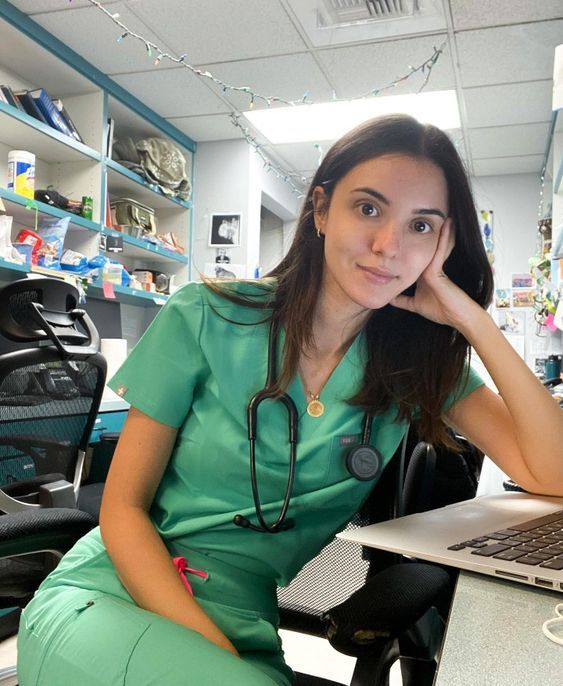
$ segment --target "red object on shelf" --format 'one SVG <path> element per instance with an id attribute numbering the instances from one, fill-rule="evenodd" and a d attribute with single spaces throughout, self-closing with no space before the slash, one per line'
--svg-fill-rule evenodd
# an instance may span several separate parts
<path id="1" fill-rule="evenodd" d="M 38 257 L 38 250 L 42 243 L 42 238 L 35 232 L 29 229 L 21 229 L 18 234 L 14 242 L 16 244 L 32 245 L 31 263 L 36 265 Z"/>

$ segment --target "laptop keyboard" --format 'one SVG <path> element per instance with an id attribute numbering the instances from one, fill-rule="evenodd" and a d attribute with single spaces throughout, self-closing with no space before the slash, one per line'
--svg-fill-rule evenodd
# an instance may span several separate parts
<path id="1" fill-rule="evenodd" d="M 487 534 L 449 546 L 448 550 L 455 550 L 472 549 L 470 554 L 498 559 L 513 561 L 526 565 L 536 566 L 557 570 L 563 570 L 563 510 L 519 524 L 509 528 Z"/>

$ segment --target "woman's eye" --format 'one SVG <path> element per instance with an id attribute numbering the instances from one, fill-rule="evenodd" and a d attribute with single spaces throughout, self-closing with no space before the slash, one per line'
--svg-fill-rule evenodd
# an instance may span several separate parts
<path id="1" fill-rule="evenodd" d="M 372 204 L 370 203 L 362 203 L 360 206 L 360 210 L 362 214 L 363 215 L 368 217 L 372 216 L 376 216 L 378 215 L 378 211 L 376 207 Z"/>
<path id="2" fill-rule="evenodd" d="M 431 224 L 425 221 L 419 220 L 414 222 L 413 227 L 416 233 L 425 234 L 430 232 L 434 229 Z"/>

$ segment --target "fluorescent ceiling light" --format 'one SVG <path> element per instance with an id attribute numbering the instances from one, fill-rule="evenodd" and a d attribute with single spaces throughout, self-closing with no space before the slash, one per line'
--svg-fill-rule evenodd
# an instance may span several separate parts
<path id="1" fill-rule="evenodd" d="M 338 101 L 316 104 L 269 108 L 244 112 L 244 116 L 250 121 L 253 126 L 273 144 L 303 142 L 314 142 L 335 140 L 355 126 L 375 116 L 393 113 L 410 114 L 422 123 L 431 123 L 443 129 L 454 129 L 460 127 L 460 116 L 455 90 L 391 96 L 377 96 L 349 101 Z"/>

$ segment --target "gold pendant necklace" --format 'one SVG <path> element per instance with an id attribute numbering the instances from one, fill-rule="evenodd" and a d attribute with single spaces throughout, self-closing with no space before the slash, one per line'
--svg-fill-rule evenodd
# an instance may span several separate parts
<path id="1" fill-rule="evenodd" d="M 325 409 L 324 405 L 319 398 L 319 394 L 314 394 L 309 391 L 307 392 L 310 398 L 306 409 L 308 414 L 312 417 L 317 418 L 323 415 Z"/>

